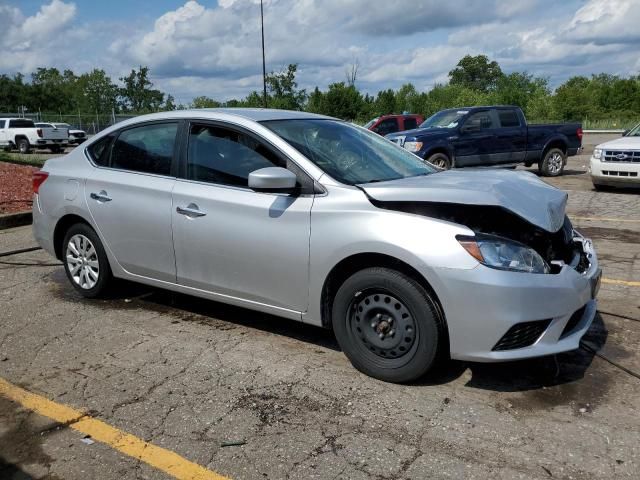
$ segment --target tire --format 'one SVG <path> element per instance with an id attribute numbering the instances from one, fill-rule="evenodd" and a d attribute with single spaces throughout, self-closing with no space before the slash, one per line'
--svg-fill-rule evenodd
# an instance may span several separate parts
<path id="1" fill-rule="evenodd" d="M 26 154 L 30 153 L 31 149 L 30 143 L 29 143 L 28 139 L 24 138 L 22 138 L 17 140 L 17 147 L 20 153 L 25 154 Z"/>
<path id="2" fill-rule="evenodd" d="M 333 300 L 332 315 L 332 326 L 339 345 L 354 367 L 365 374 L 386 382 L 401 383 L 415 380 L 422 376 L 434 365 L 439 353 L 440 339 L 444 338 L 443 323 L 434 299 L 420 284 L 402 273 L 386 268 L 368 268 L 355 273 L 340 286 Z"/>
<path id="3" fill-rule="evenodd" d="M 71 226 L 65 235 L 61 249 L 63 263 L 67 277 L 74 288 L 83 296 L 87 298 L 93 298 L 104 297 L 113 283 L 113 275 L 103 245 L 94 230 L 86 224 L 79 223 Z M 80 266 L 80 270 L 75 272 L 72 268 Z"/>
<path id="4" fill-rule="evenodd" d="M 551 177 L 561 176 L 566 162 L 566 155 L 560 148 L 552 148 L 547 151 L 539 164 L 539 171 L 542 176 Z"/>
<path id="5" fill-rule="evenodd" d="M 593 183 L 592 181 L 594 189 L 597 191 L 606 191 L 610 189 L 606 186 L 601 184 Z"/>
<path id="6" fill-rule="evenodd" d="M 56 145 L 57 146 L 54 146 L 50 147 L 50 151 L 54 154 L 57 154 L 62 152 L 63 150 L 61 147 Z"/>
<path id="7" fill-rule="evenodd" d="M 426 160 L 430 163 L 436 166 L 445 170 L 449 170 L 452 166 L 451 161 L 447 155 L 443 153 L 436 153 L 429 156 Z"/>

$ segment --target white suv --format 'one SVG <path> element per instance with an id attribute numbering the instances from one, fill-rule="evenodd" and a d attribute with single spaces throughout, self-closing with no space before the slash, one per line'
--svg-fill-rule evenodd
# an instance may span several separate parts
<path id="1" fill-rule="evenodd" d="M 640 124 L 638 124 L 621 138 L 597 145 L 590 160 L 590 173 L 593 184 L 596 189 L 605 186 L 640 187 Z"/>

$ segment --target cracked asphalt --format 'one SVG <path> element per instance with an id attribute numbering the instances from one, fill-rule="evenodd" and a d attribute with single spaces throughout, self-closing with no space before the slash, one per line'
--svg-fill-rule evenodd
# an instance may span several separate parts
<path id="1" fill-rule="evenodd" d="M 399 386 L 380 382 L 358 373 L 341 353 L 331 332 L 259 313 L 127 283 L 109 300 L 82 300 L 68 284 L 61 266 L 0 264 L 0 378 L 59 403 L 90 412 L 91 416 L 233 479 L 329 478 L 360 479 L 490 478 L 567 479 L 637 478 L 640 470 L 640 381 L 586 349 L 533 361 L 498 364 L 451 363 L 415 384 Z M 166 474 L 100 443 L 84 444 L 80 433 L 31 412 L 0 396 L 0 478 L 103 479 L 167 479 Z M 589 155 L 571 158 L 566 175 L 550 182 L 569 191 L 569 213 L 577 227 L 594 239 L 606 278 L 630 282 L 640 282 L 640 194 L 636 192 L 594 192 L 585 172 Z M 584 340 L 602 356 L 640 373 L 640 286 L 602 283 L 598 316 Z M 35 244 L 29 226 L 0 231 L 0 252 Z M 55 261 L 41 251 L 1 258 L 2 262 L 51 263 Z M 602 138 L 586 137 L 587 152 Z"/>

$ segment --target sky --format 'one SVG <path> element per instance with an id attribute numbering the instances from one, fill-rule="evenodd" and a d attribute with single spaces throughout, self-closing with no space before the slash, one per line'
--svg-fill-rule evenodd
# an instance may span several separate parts
<path id="1" fill-rule="evenodd" d="M 572 76 L 606 72 L 623 76 L 640 75 L 640 0 L 264 0 L 267 71 L 282 70 L 290 63 L 298 63 L 298 85 L 309 90 L 345 80 L 348 67 L 358 63 L 357 87 L 370 93 L 412 82 L 421 92 L 447 80 L 447 74 L 465 54 L 484 54 L 497 61 L 505 72 L 522 71 L 548 78 L 553 87 Z M 31 72 L 40 67 L 71 68 L 77 75 L 101 67 L 115 80 L 141 65 L 149 67 L 155 87 L 173 95 L 179 103 L 187 104 L 196 96 L 204 95 L 220 100 L 243 97 L 262 86 L 260 0 L 0 0 L 0 73 Z"/>

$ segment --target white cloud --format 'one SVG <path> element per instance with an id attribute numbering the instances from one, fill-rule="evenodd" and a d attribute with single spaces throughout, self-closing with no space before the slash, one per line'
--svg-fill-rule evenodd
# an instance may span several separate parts
<path id="1" fill-rule="evenodd" d="M 637 42 L 640 38 L 640 6 L 637 0 L 590 0 L 576 12 L 565 31 L 566 36 L 576 41 L 589 41 L 597 44 L 626 43 Z"/>

